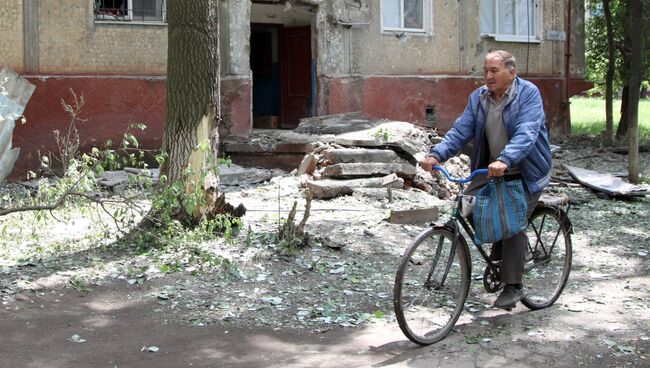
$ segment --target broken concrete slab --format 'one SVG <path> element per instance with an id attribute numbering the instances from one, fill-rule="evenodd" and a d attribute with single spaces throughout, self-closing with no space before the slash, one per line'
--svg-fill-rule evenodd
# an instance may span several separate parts
<path id="1" fill-rule="evenodd" d="M 319 135 L 330 134 L 340 134 L 342 133 L 370 128 L 375 120 L 367 117 L 360 111 L 345 113 L 319 116 L 300 119 L 300 124 L 294 131 L 298 133 Z"/>
<path id="2" fill-rule="evenodd" d="M 375 121 L 369 128 L 340 134 L 336 136 L 335 142 L 344 146 L 349 146 L 383 148 L 389 148 L 400 154 L 408 161 L 412 164 L 418 163 L 418 154 L 422 154 L 428 152 L 430 143 L 427 134 L 422 130 L 407 122 L 385 121 Z"/>
<path id="3" fill-rule="evenodd" d="M 576 167 L 565 165 L 565 167 L 568 172 L 576 181 L 585 186 L 590 188 L 607 194 L 611 196 L 621 196 L 625 197 L 642 196 L 648 194 L 648 189 L 625 182 L 621 179 L 611 175 Z"/>
<path id="4" fill-rule="evenodd" d="M 400 158 L 395 151 L 382 149 L 347 148 L 341 149 L 328 149 L 323 152 L 323 156 L 329 161 L 334 164 L 341 163 L 406 163 L 406 161 Z"/>
<path id="5" fill-rule="evenodd" d="M 305 155 L 299 167 L 298 168 L 298 175 L 308 174 L 312 174 L 315 170 L 317 166 L 318 161 L 315 155 L 311 153 Z"/>
<path id="6" fill-rule="evenodd" d="M 274 177 L 286 174 L 283 170 L 275 169 L 272 170 L 254 167 L 244 167 L 234 164 L 228 165 L 220 165 L 218 171 L 220 185 L 227 185 L 231 186 L 238 185 L 247 185 L 261 183 L 269 180 Z"/>
<path id="7" fill-rule="evenodd" d="M 416 173 L 416 168 L 410 164 L 378 163 L 341 163 L 328 166 L 323 169 L 323 177 L 349 178 L 370 177 L 372 176 L 387 175 L 394 173 L 401 177 L 408 178 L 413 178 Z"/>
<path id="8" fill-rule="evenodd" d="M 123 192 L 128 187 L 135 187 L 144 185 L 145 181 L 152 185 L 157 185 L 159 174 L 159 168 L 154 168 L 145 170 L 136 168 L 126 168 L 123 170 L 109 171 L 105 171 L 98 175 L 95 182 L 102 187 L 117 193 Z"/>
<path id="9" fill-rule="evenodd" d="M 313 151 L 316 147 L 312 142 L 289 141 L 284 143 L 276 142 L 257 143 L 253 142 L 248 143 L 242 142 L 228 142 L 230 141 L 224 143 L 224 150 L 227 152 L 250 153 L 305 153 Z"/>
<path id="10" fill-rule="evenodd" d="M 105 171 L 100 174 L 96 179 L 96 183 L 102 187 L 110 190 L 117 193 L 123 192 L 126 187 L 130 182 L 129 177 L 135 176 L 122 170 L 118 170 L 116 171 Z"/>
<path id="11" fill-rule="evenodd" d="M 348 195 L 353 193 L 358 188 L 386 188 L 388 187 L 396 189 L 403 188 L 404 184 L 404 180 L 400 178 L 391 182 L 390 184 L 385 185 L 382 178 L 368 178 L 364 179 L 340 180 L 328 179 L 313 181 L 315 180 L 307 180 L 305 184 L 315 198 L 327 199 L 336 197 L 342 195 Z"/>
<path id="12" fill-rule="evenodd" d="M 142 169 L 129 167 L 125 167 L 124 170 L 125 172 L 145 177 L 153 178 L 155 182 L 157 182 L 159 175 L 159 170 L 158 168 L 146 169 Z"/>
<path id="13" fill-rule="evenodd" d="M 388 222 L 396 224 L 405 224 L 428 223 L 435 222 L 438 218 L 439 211 L 438 208 L 432 207 L 428 208 L 405 210 L 395 210 L 391 211 L 390 216 Z"/>
<path id="14" fill-rule="evenodd" d="M 290 162 L 298 162 L 292 169 L 297 167 L 305 153 L 312 152 L 321 144 L 327 144 L 350 147 L 389 149 L 394 151 L 407 161 L 414 165 L 429 150 L 430 142 L 427 132 L 409 123 L 385 120 L 368 119 L 355 119 L 348 116 L 339 120 L 337 124 L 332 124 L 326 129 L 300 129 L 300 125 L 295 131 L 273 130 L 254 130 L 251 138 L 233 137 L 225 138 L 222 144 L 222 151 L 233 158 L 233 161 L 240 164 L 257 162 L 257 166 L 272 167 L 278 167 L 279 161 L 273 160 L 273 156 L 284 155 L 294 155 L 299 157 Z"/>

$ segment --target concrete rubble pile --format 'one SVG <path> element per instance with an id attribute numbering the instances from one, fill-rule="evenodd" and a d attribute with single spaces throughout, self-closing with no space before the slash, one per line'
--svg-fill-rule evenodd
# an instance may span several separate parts
<path id="1" fill-rule="evenodd" d="M 431 145 L 441 139 L 435 132 L 417 127 L 409 123 L 366 118 L 359 114 L 342 114 L 336 115 L 303 119 L 295 132 L 303 134 L 316 134 L 319 138 L 318 142 L 314 143 L 315 149 L 305 155 L 298 169 L 298 173 L 301 177 L 301 186 L 309 189 L 316 198 L 324 199 L 352 193 L 358 188 L 419 188 L 442 199 L 448 198 L 455 187 L 440 176 L 425 172 L 416 164 L 426 153 Z M 445 166 L 453 176 L 465 176 L 469 171 L 469 159 L 462 155 L 448 161 Z"/>

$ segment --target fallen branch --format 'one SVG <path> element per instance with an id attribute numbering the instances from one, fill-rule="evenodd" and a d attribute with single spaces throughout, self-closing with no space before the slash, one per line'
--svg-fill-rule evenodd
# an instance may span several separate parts
<path id="1" fill-rule="evenodd" d="M 621 147 L 616 147 L 608 148 L 609 151 L 613 153 L 622 154 L 628 154 L 629 152 L 629 147 L 627 146 L 619 146 Z M 650 152 L 650 145 L 641 145 L 637 148 L 639 152 Z"/>
<path id="2" fill-rule="evenodd" d="M 89 171 L 94 168 L 94 166 L 88 169 L 83 175 L 80 175 L 76 182 L 69 187 L 53 204 L 49 205 L 32 206 L 28 206 L 12 208 L 0 208 L 0 216 L 3 216 L 12 213 L 31 211 L 35 211 L 48 210 L 50 211 L 55 209 L 62 205 L 66 198 L 74 193 L 73 191 Z"/>

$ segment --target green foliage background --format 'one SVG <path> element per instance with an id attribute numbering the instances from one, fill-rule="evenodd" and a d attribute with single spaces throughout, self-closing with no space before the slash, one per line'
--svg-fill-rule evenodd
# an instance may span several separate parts
<path id="1" fill-rule="evenodd" d="M 588 0 L 585 5 L 588 14 L 585 27 L 586 35 L 586 67 L 585 76 L 587 80 L 594 82 L 595 86 L 593 92 L 604 93 L 605 76 L 608 62 L 607 52 L 606 29 L 602 1 Z M 621 51 L 626 47 L 624 32 L 626 10 L 629 6 L 627 0 L 610 0 L 614 41 L 616 46 L 614 89 L 619 89 L 624 86 L 624 81 L 628 78 Z M 645 44 L 644 67 L 645 71 L 642 85 L 647 87 L 650 79 L 650 26 L 645 28 Z M 647 20 L 646 23 L 650 22 L 650 0 L 643 0 L 644 6 L 644 15 Z"/>

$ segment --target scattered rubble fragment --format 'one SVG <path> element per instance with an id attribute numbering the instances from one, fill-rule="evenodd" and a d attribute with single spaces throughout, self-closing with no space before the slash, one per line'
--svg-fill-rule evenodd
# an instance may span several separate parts
<path id="1" fill-rule="evenodd" d="M 384 185 L 383 178 L 379 177 L 375 178 L 368 178 L 344 180 L 327 179 L 321 180 L 313 180 L 305 179 L 303 183 L 304 187 L 308 188 L 315 198 L 326 199 L 333 198 L 338 196 L 352 194 L 356 189 L 363 188 L 389 188 L 400 189 L 404 187 L 404 180 L 399 178 L 388 185 Z"/>
<path id="2" fill-rule="evenodd" d="M 647 189 L 625 182 L 620 178 L 607 174 L 600 173 L 596 171 L 565 165 L 565 167 L 570 175 L 581 184 L 592 189 L 605 193 L 611 196 L 620 196 L 624 197 L 643 196 L 649 193 Z"/>
<path id="3" fill-rule="evenodd" d="M 425 223 L 431 223 L 437 220 L 439 211 L 434 207 L 430 207 L 426 208 L 407 210 L 392 210 L 388 222 L 396 224 L 402 224 Z"/>

